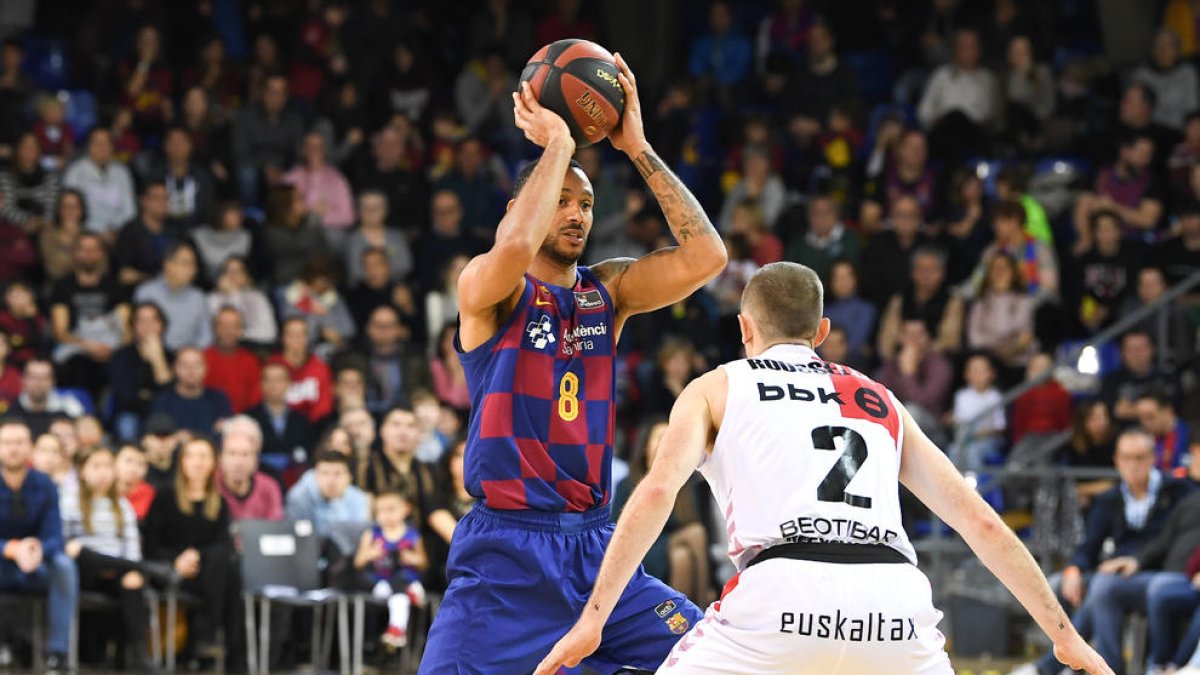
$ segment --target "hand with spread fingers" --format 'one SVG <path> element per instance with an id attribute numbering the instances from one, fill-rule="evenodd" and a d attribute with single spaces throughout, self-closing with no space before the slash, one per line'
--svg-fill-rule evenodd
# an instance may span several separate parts
<path id="1" fill-rule="evenodd" d="M 514 117 L 516 126 L 522 130 L 526 138 L 540 147 L 546 147 L 552 140 L 559 139 L 573 143 L 568 126 L 560 116 L 541 105 L 526 82 L 521 82 L 519 91 L 512 94 L 514 105 Z"/>
<path id="2" fill-rule="evenodd" d="M 617 78 L 623 88 L 625 99 L 625 106 L 623 115 L 619 123 L 613 130 L 609 132 L 608 137 L 613 147 L 628 154 L 634 153 L 645 146 L 647 142 L 645 136 L 639 97 L 636 87 L 636 79 L 632 71 L 618 52 L 614 57 L 619 70 Z"/>

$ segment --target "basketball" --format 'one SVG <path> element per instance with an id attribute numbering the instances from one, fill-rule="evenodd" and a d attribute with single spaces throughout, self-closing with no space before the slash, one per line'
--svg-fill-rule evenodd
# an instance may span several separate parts
<path id="1" fill-rule="evenodd" d="M 523 69 L 520 80 L 529 83 L 532 92 L 542 105 L 560 115 L 566 122 L 577 145 L 584 147 L 602 140 L 619 122 L 624 111 L 625 99 L 623 88 L 616 77 L 619 71 L 612 53 L 592 41 L 577 39 L 563 39 L 545 46 L 536 52 Z"/>

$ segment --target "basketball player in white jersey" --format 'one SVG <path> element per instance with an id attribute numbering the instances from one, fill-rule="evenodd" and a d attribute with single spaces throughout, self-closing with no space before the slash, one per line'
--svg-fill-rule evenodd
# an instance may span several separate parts
<path id="1" fill-rule="evenodd" d="M 563 666 L 574 666 L 600 644 L 601 630 L 628 580 L 666 522 L 679 489 L 698 466 L 728 520 L 729 553 L 739 572 L 700 622 L 678 642 L 659 673 L 844 674 L 952 674 L 927 578 L 916 567 L 916 555 L 901 526 L 898 481 L 959 532 L 989 569 L 1009 588 L 1053 641 L 1057 658 L 1071 667 L 1102 675 L 1113 672 L 1076 632 L 1026 548 L 923 433 L 890 391 L 854 370 L 822 361 L 813 350 L 829 332 L 819 279 L 811 269 L 792 263 L 773 263 L 756 272 L 744 291 L 739 319 L 747 358 L 727 364 L 693 381 L 677 400 L 651 470 L 632 495 L 609 545 L 592 594 L 578 622 L 541 663 L 535 675 L 550 675 Z M 668 607 L 658 607 L 664 621 L 679 623 Z"/>

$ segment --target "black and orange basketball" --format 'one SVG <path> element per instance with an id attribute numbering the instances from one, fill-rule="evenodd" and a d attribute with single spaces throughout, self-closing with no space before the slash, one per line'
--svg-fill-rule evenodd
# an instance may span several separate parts
<path id="1" fill-rule="evenodd" d="M 543 106 L 555 112 L 564 118 L 578 147 L 583 147 L 600 141 L 618 124 L 624 111 L 625 99 L 623 88 L 616 77 L 619 71 L 612 53 L 596 43 L 580 39 L 563 39 L 545 46 L 536 52 L 522 71 L 520 81 L 529 82 L 533 94 Z"/>

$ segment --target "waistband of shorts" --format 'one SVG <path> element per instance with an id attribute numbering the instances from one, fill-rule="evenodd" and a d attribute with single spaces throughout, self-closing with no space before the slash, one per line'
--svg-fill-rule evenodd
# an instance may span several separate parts
<path id="1" fill-rule="evenodd" d="M 506 526 L 529 531 L 566 534 L 591 530 L 611 524 L 611 510 L 609 504 L 584 512 L 555 512 L 531 510 L 509 510 L 492 508 L 477 502 L 472 508 L 471 513 L 478 517 L 491 520 Z"/>
<path id="2" fill-rule="evenodd" d="M 897 549 L 881 544 L 854 544 L 838 542 L 797 542 L 778 545 L 764 550 L 747 564 L 747 568 L 767 560 L 778 558 L 842 564 L 889 564 L 912 563 L 909 559 Z"/>

